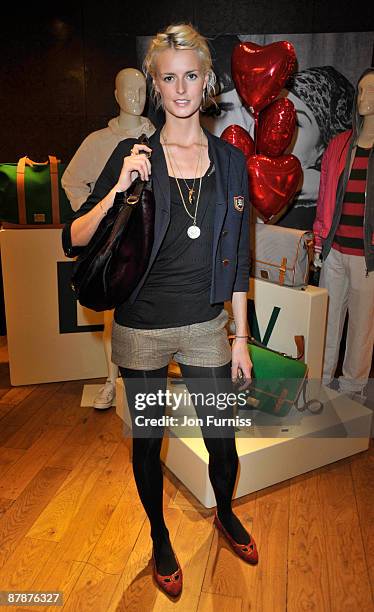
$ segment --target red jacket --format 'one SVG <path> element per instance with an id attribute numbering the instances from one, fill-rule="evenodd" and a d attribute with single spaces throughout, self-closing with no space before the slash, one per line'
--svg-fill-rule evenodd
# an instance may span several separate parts
<path id="1" fill-rule="evenodd" d="M 320 252 L 322 250 L 323 242 L 328 236 L 333 220 L 335 210 L 337 189 L 339 178 L 345 167 L 350 141 L 352 134 L 352 129 L 339 134 L 331 140 L 327 148 L 324 153 L 322 160 L 319 193 L 316 208 L 316 217 L 313 225 L 313 229 L 315 236 L 315 250 Z"/>

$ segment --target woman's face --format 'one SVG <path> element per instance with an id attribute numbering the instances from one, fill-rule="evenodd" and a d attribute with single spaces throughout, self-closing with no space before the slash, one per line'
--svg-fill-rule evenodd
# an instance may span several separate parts
<path id="1" fill-rule="evenodd" d="M 231 89 L 231 90 L 221 93 L 214 98 L 220 110 L 220 114 L 211 116 L 202 114 L 202 124 L 214 134 L 219 137 L 225 129 L 227 127 L 234 124 L 239 125 L 250 133 L 253 132 L 253 127 L 254 121 L 251 115 L 243 105 L 235 88 Z"/>
<path id="2" fill-rule="evenodd" d="M 299 159 L 303 168 L 312 168 L 324 149 L 323 143 L 320 142 L 320 131 L 314 115 L 308 106 L 299 98 L 287 90 L 283 90 L 282 94 L 294 103 L 297 119 L 295 132 L 294 136 L 285 153 L 291 153 Z"/>
<path id="3" fill-rule="evenodd" d="M 208 79 L 208 75 L 204 75 L 199 54 L 194 50 L 178 50 L 170 48 L 158 53 L 155 59 L 156 75 L 154 79 L 154 84 L 156 91 L 160 93 L 165 114 L 180 118 L 187 118 L 198 112 L 202 101 L 203 89 L 206 85 Z"/>

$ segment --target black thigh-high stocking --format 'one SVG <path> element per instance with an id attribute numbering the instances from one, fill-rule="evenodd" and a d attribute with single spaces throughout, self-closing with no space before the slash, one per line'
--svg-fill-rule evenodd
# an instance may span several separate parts
<path id="1" fill-rule="evenodd" d="M 120 367 L 119 369 L 124 381 L 130 414 L 132 419 L 133 439 L 133 471 L 139 495 L 150 522 L 154 554 L 158 573 L 162 575 L 169 575 L 177 570 L 177 564 L 169 538 L 169 533 L 164 520 L 163 509 L 163 475 L 160 458 L 160 453 L 164 431 L 164 427 L 158 426 L 145 427 L 135 425 L 135 417 L 140 415 L 146 418 L 158 418 L 165 414 L 165 406 L 158 403 L 154 406 L 148 406 L 142 410 L 139 402 L 145 398 L 136 394 L 156 393 L 160 390 L 165 394 L 168 366 L 156 370 L 136 370 Z"/>
<path id="2" fill-rule="evenodd" d="M 195 409 L 198 417 L 205 421 L 201 428 L 205 445 L 209 454 L 209 475 L 216 499 L 218 517 L 231 536 L 240 544 L 248 544 L 250 540 L 249 535 L 239 520 L 232 511 L 232 499 L 239 462 L 236 448 L 234 427 L 206 424 L 207 413 L 218 419 L 227 418 L 233 418 L 233 408 L 229 404 L 223 409 L 224 403 L 228 393 L 232 393 L 231 372 L 231 363 L 218 367 L 200 367 L 180 364 L 183 377 L 189 392 L 199 394 L 203 393 L 205 397 L 219 394 L 222 401 L 220 410 L 216 401 L 214 406 L 202 406 L 200 402 L 195 401 Z"/>

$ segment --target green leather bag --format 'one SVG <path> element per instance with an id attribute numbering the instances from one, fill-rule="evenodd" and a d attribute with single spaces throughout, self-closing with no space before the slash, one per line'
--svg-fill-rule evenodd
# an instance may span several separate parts
<path id="1" fill-rule="evenodd" d="M 16 163 L 0 163 L 0 221 L 12 224 L 39 226 L 60 226 L 69 220 L 73 213 L 68 199 L 61 185 L 61 176 L 65 168 L 55 156 L 49 156 L 48 162 L 37 163 L 27 157 L 23 157 Z"/>
<path id="2" fill-rule="evenodd" d="M 263 345 L 251 336 L 247 345 L 252 364 L 252 382 L 249 389 L 245 391 L 247 398 L 247 403 L 245 407 L 259 410 L 280 417 L 286 416 L 294 405 L 300 411 L 307 409 L 318 414 L 323 409 L 323 405 L 317 400 L 305 401 L 305 387 L 307 379 L 308 369 L 307 365 L 301 360 L 304 355 L 304 337 L 295 335 L 295 340 L 298 350 L 298 354 L 296 358 L 269 348 Z M 296 405 L 302 391 L 305 404 L 301 406 Z M 311 410 L 310 406 L 317 401 L 317 410 Z M 243 405 L 238 407 L 243 410 Z"/>

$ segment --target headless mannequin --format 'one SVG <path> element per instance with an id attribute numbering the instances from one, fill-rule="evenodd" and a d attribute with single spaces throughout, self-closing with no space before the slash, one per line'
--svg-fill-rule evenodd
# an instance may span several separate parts
<path id="1" fill-rule="evenodd" d="M 72 205 L 73 210 L 78 210 L 93 190 L 96 181 L 113 151 L 120 141 L 129 138 L 138 138 L 143 132 L 149 137 L 154 133 L 155 128 L 148 118 L 142 116 L 146 99 L 146 80 L 142 72 L 133 68 L 127 68 L 122 70 L 116 75 L 114 96 L 120 108 L 119 116 L 109 120 L 108 127 L 91 133 L 81 144 L 65 171 L 62 180 L 62 184 Z M 112 383 L 114 389 L 116 379 L 118 375 L 118 368 L 111 360 L 111 332 L 113 317 L 113 311 L 105 311 L 103 339 L 108 371 L 108 382 Z M 106 402 L 98 396 L 93 404 L 97 408 L 107 408 L 111 406 L 110 396 Z"/>
<path id="2" fill-rule="evenodd" d="M 372 355 L 373 320 L 374 286 L 374 272 L 369 272 L 363 280 L 358 269 L 351 277 L 351 273 L 346 272 L 345 277 L 341 277 L 341 282 L 346 282 L 349 288 L 348 293 L 348 307 L 350 315 L 348 323 L 347 343 L 343 367 L 343 375 L 339 380 L 339 389 L 344 392 L 350 392 L 352 396 L 359 401 L 365 402 L 364 390 L 363 386 L 367 380 L 370 371 Z M 374 73 L 372 72 L 363 77 L 359 82 L 357 98 L 357 110 L 362 119 L 361 128 L 357 136 L 357 146 L 366 149 L 372 149 L 374 142 Z M 339 309 L 334 307 L 334 316 L 330 323 L 328 318 L 327 339 L 325 360 L 323 376 L 327 385 L 327 379 L 334 375 L 335 365 L 333 355 L 335 348 L 335 342 L 330 338 L 336 334 L 340 345 L 343 325 L 336 329 L 336 322 L 341 316 Z M 346 298 L 335 293 L 336 284 L 340 281 L 333 277 L 334 270 L 330 270 L 325 261 L 322 266 L 320 285 L 329 289 L 330 299 L 340 302 Z M 374 202 L 366 199 L 365 206 L 368 210 L 374 206 Z M 356 264 L 358 256 L 351 256 L 352 268 Z M 352 392 L 349 391 L 349 385 L 352 385 Z M 332 299 L 330 291 L 335 292 Z M 353 160 L 352 156 L 350 167 L 352 168 Z M 353 332 L 349 331 L 352 326 Z M 341 318 L 341 323 L 345 322 Z"/>

